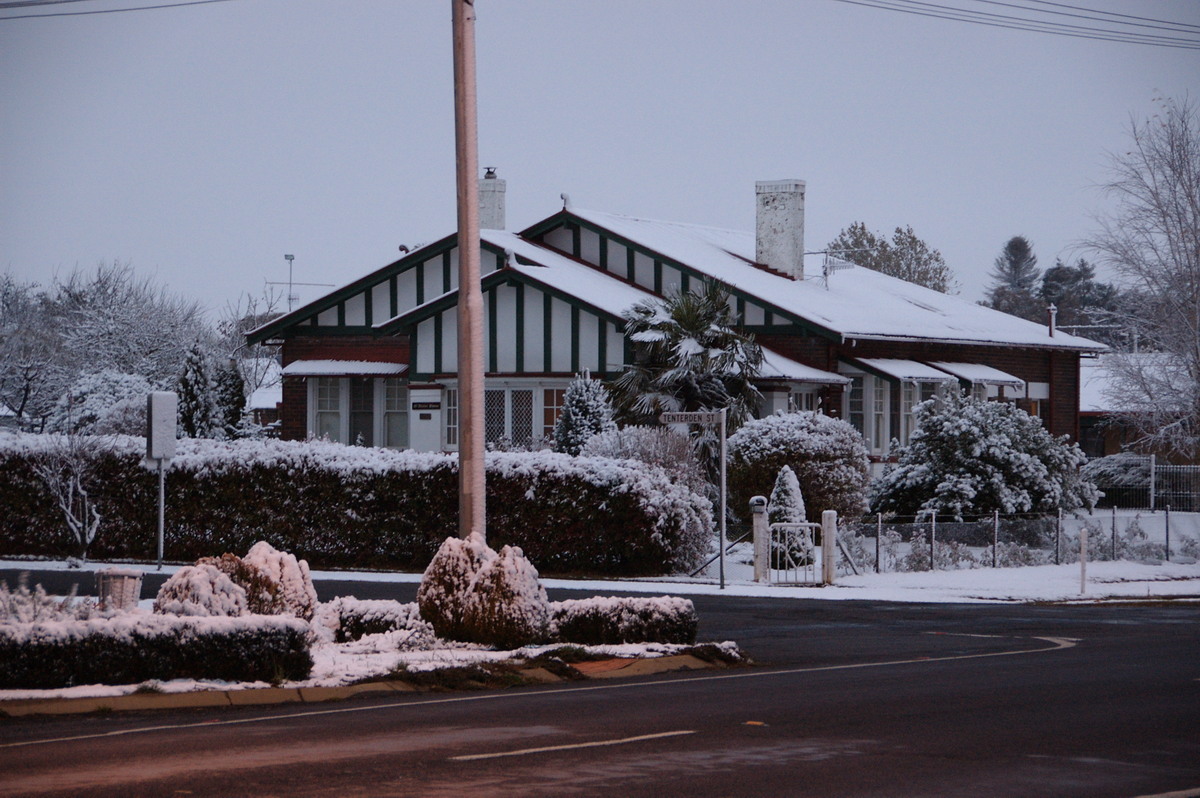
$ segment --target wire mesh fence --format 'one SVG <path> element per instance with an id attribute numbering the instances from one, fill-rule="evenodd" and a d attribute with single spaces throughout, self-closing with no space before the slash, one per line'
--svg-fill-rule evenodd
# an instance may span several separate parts
<path id="1" fill-rule="evenodd" d="M 872 517 L 842 523 L 839 530 L 845 549 L 838 571 L 881 572 L 942 570 L 985 567 L 1012 567 L 1079 562 L 1081 532 L 1088 532 L 1088 561 L 1117 560 L 1158 561 L 1176 559 L 1200 559 L 1200 514 L 1165 511 L 1151 515 L 1112 512 L 1078 516 L 998 515 L 959 520 L 929 514 L 917 517 Z"/>
<path id="2" fill-rule="evenodd" d="M 1122 454 L 1097 460 L 1092 463 L 1100 467 L 1092 470 L 1091 477 L 1103 494 L 1098 503 L 1099 508 L 1162 510 L 1168 507 L 1176 511 L 1189 512 L 1200 511 L 1200 465 L 1163 464 L 1154 455 L 1144 456 Z"/>

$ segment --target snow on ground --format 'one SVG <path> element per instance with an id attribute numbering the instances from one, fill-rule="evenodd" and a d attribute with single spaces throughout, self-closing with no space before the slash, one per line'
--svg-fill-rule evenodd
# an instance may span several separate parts
<path id="1" fill-rule="evenodd" d="M 545 587 L 586 591 L 598 595 L 621 593 L 746 596 L 781 599 L 808 599 L 951 603 L 1056 602 L 1087 603 L 1115 600 L 1177 599 L 1200 602 L 1200 564 L 1193 562 L 1144 563 L 1121 561 L 1088 563 L 1086 592 L 1081 593 L 1079 564 L 990 569 L 983 568 L 926 572 L 842 575 L 832 587 L 792 587 L 754 584 L 747 566 L 728 557 L 726 564 L 726 585 L 723 590 L 710 575 L 693 579 L 680 577 L 628 580 L 592 580 L 542 579 Z M 308 680 L 283 685 L 289 687 L 337 686 L 384 676 L 399 668 L 414 671 L 532 657 L 549 647 L 532 647 L 512 652 L 500 652 L 463 644 L 436 650 L 400 651 L 390 633 L 343 644 L 321 644 L 313 647 L 314 667 Z M 0 699 L 98 697 L 131 694 L 144 685 L 85 685 L 61 690 L 0 690 Z M 266 683 L 230 683 L 218 681 L 176 680 L 149 685 L 150 690 L 164 692 L 266 688 Z M 419 583 L 420 574 L 313 571 L 314 580 Z M 590 647 L 609 656 L 650 657 L 675 653 L 681 646 L 655 645 Z M 0 560 L 0 569 L 68 570 L 65 562 Z M 82 594 L 91 593 L 91 572 L 113 566 L 106 563 L 85 563 L 80 570 Z M 143 599 L 139 608 L 148 611 L 153 599 Z M 164 566 L 163 573 L 173 573 L 179 566 Z M 146 572 L 155 572 L 154 566 L 145 566 Z"/>

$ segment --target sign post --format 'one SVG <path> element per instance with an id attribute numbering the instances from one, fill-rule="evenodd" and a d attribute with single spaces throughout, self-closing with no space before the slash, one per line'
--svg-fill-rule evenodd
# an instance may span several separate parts
<path id="1" fill-rule="evenodd" d="M 164 551 L 165 497 L 165 469 L 176 452 L 176 431 L 178 400 L 177 394 L 173 392 L 154 392 L 148 395 L 147 404 L 147 460 L 156 461 L 158 477 L 157 569 L 162 570 Z"/>
<path id="2" fill-rule="evenodd" d="M 660 414 L 659 421 L 664 424 L 690 423 L 719 426 L 720 442 L 720 464 L 719 569 L 720 590 L 725 588 L 725 559 L 726 537 L 727 493 L 726 465 L 727 461 L 727 407 L 717 411 L 667 412 Z"/>

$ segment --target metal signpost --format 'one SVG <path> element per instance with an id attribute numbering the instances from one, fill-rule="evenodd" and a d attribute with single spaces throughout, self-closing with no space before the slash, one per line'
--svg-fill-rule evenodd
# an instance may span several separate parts
<path id="1" fill-rule="evenodd" d="M 726 438 L 727 408 L 723 408 L 719 411 L 667 412 L 660 414 L 659 421 L 664 424 L 676 424 L 689 423 L 709 425 L 718 424 L 720 432 L 720 506 L 719 529 L 720 533 L 719 566 L 720 589 L 724 589 L 725 581 L 726 517 L 727 513 L 726 464 Z"/>
<path id="2" fill-rule="evenodd" d="M 178 400 L 177 394 L 173 392 L 155 392 L 148 395 L 147 408 L 147 460 L 156 461 L 158 474 L 158 486 L 157 569 L 162 570 L 164 549 L 165 493 L 165 469 L 176 452 L 176 431 Z"/>

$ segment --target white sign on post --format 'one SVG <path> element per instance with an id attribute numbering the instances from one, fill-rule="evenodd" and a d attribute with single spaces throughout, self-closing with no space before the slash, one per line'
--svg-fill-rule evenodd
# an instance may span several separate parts
<path id="1" fill-rule="evenodd" d="M 178 398 L 175 392 L 154 392 L 148 395 L 147 406 L 147 459 L 156 461 L 159 480 L 159 493 L 157 543 L 158 569 L 161 571 L 163 560 L 165 512 L 165 466 L 176 454 L 176 434 Z"/>
<path id="2" fill-rule="evenodd" d="M 660 414 L 659 421 L 664 424 L 690 423 L 707 424 L 715 424 L 720 423 L 723 413 L 720 411 L 713 412 L 703 411 L 692 411 L 690 412 L 664 412 Z"/>

